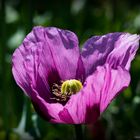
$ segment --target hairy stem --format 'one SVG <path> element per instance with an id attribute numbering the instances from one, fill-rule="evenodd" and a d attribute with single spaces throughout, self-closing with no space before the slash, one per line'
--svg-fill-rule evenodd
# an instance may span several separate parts
<path id="1" fill-rule="evenodd" d="M 83 136 L 82 125 L 78 124 L 75 124 L 77 125 L 73 125 L 75 126 L 75 130 L 76 140 L 83 140 Z"/>

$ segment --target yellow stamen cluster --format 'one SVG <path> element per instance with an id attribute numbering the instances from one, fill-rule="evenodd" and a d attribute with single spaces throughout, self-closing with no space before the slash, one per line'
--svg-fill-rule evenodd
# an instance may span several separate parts
<path id="1" fill-rule="evenodd" d="M 71 95 L 76 93 L 80 91 L 82 88 L 83 87 L 81 82 L 77 80 L 73 79 L 69 80 L 64 81 L 62 85 L 61 86 L 61 94 L 64 95 Z"/>

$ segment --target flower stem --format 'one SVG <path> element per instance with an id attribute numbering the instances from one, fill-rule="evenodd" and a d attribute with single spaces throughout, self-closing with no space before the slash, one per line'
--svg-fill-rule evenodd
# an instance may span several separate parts
<path id="1" fill-rule="evenodd" d="M 83 140 L 83 136 L 82 125 L 78 124 L 74 125 L 75 127 L 76 140 Z"/>

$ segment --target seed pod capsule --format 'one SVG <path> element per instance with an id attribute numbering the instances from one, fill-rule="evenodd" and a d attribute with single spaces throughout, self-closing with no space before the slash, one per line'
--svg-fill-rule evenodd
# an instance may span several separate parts
<path id="1" fill-rule="evenodd" d="M 66 80 L 65 83 L 64 81 L 61 87 L 61 94 L 67 95 L 71 95 L 76 93 L 80 91 L 82 88 L 83 87 L 81 82 L 77 80 L 73 79 L 69 80 Z"/>

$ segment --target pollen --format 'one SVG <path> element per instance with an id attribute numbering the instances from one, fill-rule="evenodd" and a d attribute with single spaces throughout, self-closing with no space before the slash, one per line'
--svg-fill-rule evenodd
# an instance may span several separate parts
<path id="1" fill-rule="evenodd" d="M 64 102 L 68 101 L 68 100 L 72 94 L 76 94 L 78 92 L 83 88 L 82 84 L 79 80 L 71 79 L 72 80 L 61 81 L 61 85 L 59 84 L 54 83 L 52 87 L 52 92 L 54 96 L 54 97 L 51 98 L 51 99 L 56 101 L 59 102 Z"/>

